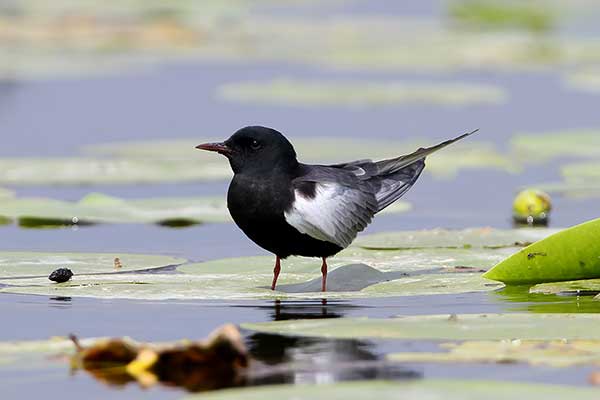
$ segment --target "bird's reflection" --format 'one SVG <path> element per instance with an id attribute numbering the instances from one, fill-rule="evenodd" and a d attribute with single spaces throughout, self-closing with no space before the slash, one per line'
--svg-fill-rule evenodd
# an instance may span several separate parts
<path id="1" fill-rule="evenodd" d="M 273 311 L 271 314 L 271 318 L 275 321 L 301 319 L 339 318 L 343 316 L 343 312 L 342 312 L 347 305 L 338 303 L 328 303 L 326 299 L 314 302 L 284 303 L 278 300 L 274 301 Z"/>
<path id="2" fill-rule="evenodd" d="M 417 372 L 408 370 L 400 366 L 381 359 L 373 352 L 375 345 L 367 341 L 355 340 L 336 340 L 316 338 L 289 337 L 280 335 L 257 333 L 248 338 L 249 349 L 254 359 L 263 364 L 247 381 L 247 385 L 258 385 L 278 383 L 329 383 L 343 381 L 378 379 L 407 379 L 416 378 L 420 376 Z"/>
<path id="3" fill-rule="evenodd" d="M 356 305 L 347 301 L 320 299 L 319 300 L 299 301 L 284 301 L 276 300 L 272 303 L 257 305 L 239 305 L 234 307 L 242 308 L 249 307 L 255 309 L 263 310 L 267 311 L 270 318 L 274 321 L 286 320 L 303 319 L 337 318 L 344 317 L 348 311 L 367 307 L 360 305 Z"/>

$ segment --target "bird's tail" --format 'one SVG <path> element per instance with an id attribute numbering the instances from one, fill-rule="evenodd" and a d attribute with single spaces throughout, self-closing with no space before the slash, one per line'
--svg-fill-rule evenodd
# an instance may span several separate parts
<path id="1" fill-rule="evenodd" d="M 398 199 L 411 188 L 418 178 L 425 166 L 425 157 L 453 143 L 477 132 L 478 130 L 470 132 L 428 148 L 421 148 L 410 154 L 393 159 L 383 160 L 375 163 L 377 171 L 372 178 L 373 182 L 377 182 L 378 189 L 375 195 L 378 202 L 378 210 L 379 212 Z"/>
<path id="2" fill-rule="evenodd" d="M 393 159 L 383 160 L 376 163 L 378 170 L 378 175 L 392 174 L 408 166 L 449 145 L 473 134 L 477 132 L 479 129 L 463 134 L 455 138 L 448 140 L 431 147 L 425 148 L 421 148 L 410 154 L 398 157 Z"/>

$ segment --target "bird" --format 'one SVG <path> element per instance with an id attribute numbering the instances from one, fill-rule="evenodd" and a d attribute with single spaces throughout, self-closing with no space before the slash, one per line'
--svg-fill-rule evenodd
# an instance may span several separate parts
<path id="1" fill-rule="evenodd" d="M 275 290 L 281 267 L 281 261 L 290 256 L 321 257 L 322 292 L 326 292 L 328 267 L 327 259 L 350 245 L 359 233 L 367 227 L 375 215 L 403 196 L 415 183 L 425 167 L 425 157 L 478 131 L 469 132 L 431 147 L 418 149 L 412 153 L 394 158 L 378 161 L 367 159 L 329 165 L 313 165 L 299 162 L 294 147 L 284 135 L 275 129 L 262 126 L 248 126 L 238 130 L 224 142 L 198 144 L 197 149 L 219 153 L 227 158 L 234 174 L 227 191 L 227 206 L 233 220 L 246 236 L 259 246 L 275 255 L 275 263 L 271 288 Z"/>

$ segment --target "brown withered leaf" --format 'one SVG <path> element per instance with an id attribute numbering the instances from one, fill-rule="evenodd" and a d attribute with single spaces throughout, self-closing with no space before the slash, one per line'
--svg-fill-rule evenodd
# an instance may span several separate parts
<path id="1" fill-rule="evenodd" d="M 167 344 L 138 343 L 130 339 L 120 338 L 101 340 L 90 346 L 85 348 L 80 345 L 76 337 L 71 337 L 78 351 L 72 358 L 72 367 L 76 370 L 84 370 L 100 381 L 112 385 L 122 386 L 130 382 L 136 382 L 145 388 L 160 382 L 164 385 L 181 387 L 194 392 L 242 385 L 244 381 L 244 372 L 248 366 L 250 360 L 241 335 L 234 325 L 225 325 L 214 332 L 204 341 L 184 341 Z"/>

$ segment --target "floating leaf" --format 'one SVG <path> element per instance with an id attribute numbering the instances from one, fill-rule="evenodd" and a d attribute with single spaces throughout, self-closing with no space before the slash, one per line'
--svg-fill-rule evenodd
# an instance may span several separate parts
<path id="1" fill-rule="evenodd" d="M 17 79 L 43 78 L 50 76 L 70 77 L 180 60 L 211 61 L 228 64 L 260 62 L 295 64 L 365 71 L 424 71 L 435 72 L 465 69 L 504 70 L 510 69 L 526 70 L 557 67 L 565 64 L 586 65 L 597 63 L 600 53 L 596 38 L 552 37 L 550 41 L 541 35 L 532 35 L 527 32 L 490 32 L 453 30 L 433 19 L 421 19 L 387 15 L 334 14 L 332 18 L 301 18 L 279 2 L 265 1 L 241 5 L 239 1 L 231 1 L 215 6 L 215 0 L 199 5 L 187 2 L 141 5 L 134 2 L 118 7 L 100 8 L 95 4 L 43 7 L 33 1 L 15 10 L 19 17 L 10 16 L 2 18 L 3 35 L 9 39 L 0 49 L 0 55 L 5 62 L 0 65 L 0 76 Z M 513 25 L 543 28 L 547 7 L 524 6 L 519 3 L 518 7 L 496 6 L 505 9 L 516 9 L 520 12 L 503 13 L 502 21 L 510 20 Z M 557 18 L 577 7 L 570 2 L 568 7 L 564 5 L 553 15 Z M 269 4 L 289 12 L 267 12 Z M 584 2 L 587 15 L 593 3 Z M 414 46 L 414 37 L 419 37 L 420 46 Z M 302 2 L 302 6 L 314 6 L 314 2 Z M 529 12 L 523 18 L 521 8 Z M 71 16 L 68 21 L 63 20 L 66 13 Z"/>
<path id="2" fill-rule="evenodd" d="M 420 147 L 433 144 L 433 140 L 426 143 L 422 140 L 417 141 L 413 140 L 401 141 L 325 137 L 299 138 L 290 137 L 301 161 L 313 163 L 334 163 L 369 158 L 375 160 L 397 157 L 400 155 L 410 153 Z M 182 139 L 116 143 L 92 146 L 85 149 L 89 154 L 118 157 L 138 158 L 147 162 L 160 159 L 167 161 L 206 163 L 217 177 L 216 164 L 221 166 L 223 179 L 231 176 L 227 162 L 217 155 L 206 152 L 190 152 L 198 143 L 208 142 L 227 137 L 231 133 L 223 133 L 221 137 L 195 140 Z M 470 141 L 457 144 L 431 156 L 428 160 L 426 171 L 437 177 L 453 177 L 459 170 L 487 168 L 512 172 L 518 172 L 518 168 L 512 160 L 498 153 L 493 144 L 484 142 Z"/>
<path id="3" fill-rule="evenodd" d="M 568 164 L 561 167 L 561 173 L 568 183 L 577 184 L 589 184 L 593 187 L 597 183 L 600 178 L 600 162 L 591 161 L 589 162 L 584 162 Z M 600 135 L 599 131 L 598 135 Z"/>
<path id="4" fill-rule="evenodd" d="M 594 278 L 600 278 L 600 259 L 598 255 L 600 251 L 600 218 L 558 232 L 519 251 L 497 265 L 492 269 L 484 274 L 484 278 L 500 281 L 509 284 L 524 284 L 563 281 Z"/>
<path id="5" fill-rule="evenodd" d="M 579 295 L 592 294 L 596 294 L 600 293 L 600 279 L 584 279 L 580 280 L 543 283 L 532 286 L 529 291 L 530 293 L 549 294 L 575 294 Z"/>
<path id="6" fill-rule="evenodd" d="M 2 188 L 0 188 L 0 199 L 2 199 L 12 197 L 14 196 L 14 192 L 8 189 Z"/>
<path id="7" fill-rule="evenodd" d="M 587 92 L 596 93 L 600 93 L 600 71 L 597 69 L 587 69 L 578 71 L 567 74 L 564 78 L 564 80 L 567 86 L 580 91 Z"/>
<path id="8" fill-rule="evenodd" d="M 166 182 L 181 182 L 227 180 L 232 176 L 231 168 L 223 157 L 194 149 L 200 140 L 176 140 L 139 143 L 133 142 L 104 145 L 88 148 L 88 152 L 118 156 L 124 158 L 0 158 L 0 184 L 27 185 L 147 184 Z M 344 139 L 340 138 L 313 138 L 293 140 L 301 161 L 332 163 L 368 158 L 379 159 L 394 157 L 411 152 L 422 145 L 415 142 L 400 142 L 392 143 L 388 141 Z M 460 143 L 432 156 L 429 161 L 427 171 L 439 177 L 451 177 L 462 169 L 489 168 L 511 172 L 517 171 L 513 162 L 497 152 L 491 144 L 476 142 Z M 224 133 L 224 138 L 231 133 Z"/>
<path id="9" fill-rule="evenodd" d="M 224 197 L 161 198 L 138 200 L 127 200 L 92 192 L 78 202 L 72 202 L 40 198 L 20 198 L 0 199 L 0 216 L 4 216 L 17 219 L 21 225 L 30 226 L 49 226 L 78 224 L 111 223 L 150 223 L 167 224 L 177 222 L 189 225 L 205 222 L 226 222 L 231 221 Z"/>
<path id="10" fill-rule="evenodd" d="M 322 298 L 320 264 L 319 259 L 291 257 L 283 261 L 281 274 L 276 292 L 270 290 L 273 266 L 273 257 L 245 257 L 178 266 L 179 274 L 129 274 L 74 276 L 71 281 L 57 285 L 44 278 L 34 279 L 17 279 L 1 282 L 9 285 L 0 290 L 5 292 L 50 295 L 56 296 L 145 299 L 264 299 L 287 298 Z M 480 273 L 450 273 L 447 267 L 467 265 L 485 269 L 516 249 L 473 249 L 469 250 L 437 249 L 406 251 L 370 251 L 354 248 L 349 248 L 330 260 L 327 298 L 361 298 L 410 295 L 420 295 L 492 290 L 502 286 L 482 278 Z"/>
<path id="11" fill-rule="evenodd" d="M 576 199 L 583 199 L 596 198 L 600 197 L 600 184 L 593 179 L 592 179 L 581 182 L 561 182 L 537 184 L 532 187 L 553 194 L 561 195 Z"/>
<path id="12" fill-rule="evenodd" d="M 557 367 L 568 367 L 580 365 L 600 365 L 600 340 L 576 340 L 572 341 L 560 340 L 548 341 L 526 340 L 504 340 L 500 341 L 470 341 L 459 343 L 444 343 L 439 346 L 448 352 L 410 352 L 396 353 L 388 355 L 388 359 L 399 362 L 417 362 L 474 363 L 527 363 L 533 365 L 539 365 Z"/>
<path id="13" fill-rule="evenodd" d="M 305 384 L 294 384 L 263 386 L 239 389 L 230 389 L 186 397 L 187 400 L 222 400 L 243 399 L 247 400 L 284 399 L 310 400 L 317 399 L 340 399 L 349 400 L 371 398 L 376 398 L 380 400 L 392 400 L 396 399 L 409 400 L 441 399 L 450 400 L 480 399 L 495 400 L 504 400 L 508 398 L 535 400 L 561 400 L 565 398 L 575 397 L 579 400 L 595 400 L 598 394 L 597 389 L 573 386 L 564 386 L 553 384 L 542 384 L 514 383 L 499 381 L 462 380 L 456 379 L 448 380 L 426 379 L 400 382 L 384 381 L 364 381 L 318 384 L 309 385 Z"/>
<path id="14" fill-rule="evenodd" d="M 287 78 L 282 78 L 269 81 L 243 82 L 225 84 L 218 88 L 217 96 L 226 100 L 253 103 L 262 103 L 278 105 L 284 104 L 316 107 L 328 106 L 363 107 L 411 103 L 422 104 L 437 104 L 457 106 L 465 106 L 473 104 L 496 104 L 505 102 L 507 97 L 506 93 L 501 87 L 477 84 L 457 83 L 420 83 L 391 81 L 393 82 L 333 81 L 306 81 Z"/>
<path id="15" fill-rule="evenodd" d="M 596 130 L 574 130 L 570 131 L 553 132 L 534 134 L 521 134 L 514 136 L 511 140 L 511 146 L 514 152 L 521 160 L 529 162 L 544 162 L 554 158 L 565 157 L 600 157 L 600 131 Z"/>
<path id="16" fill-rule="evenodd" d="M 547 3 L 543 8 L 534 3 L 524 3 L 519 1 L 467 0 L 453 0 L 449 6 L 449 14 L 455 22 L 476 28 L 491 29 L 521 29 L 527 31 L 539 33 L 543 33 L 551 31 L 555 27 L 557 16 L 554 10 Z"/>
<path id="17" fill-rule="evenodd" d="M 57 285 L 47 280 L 47 276 L 58 267 L 69 267 L 75 274 L 73 279 L 77 279 L 82 274 L 115 273 L 114 264 L 115 257 L 119 257 L 122 266 L 118 271 L 132 271 L 180 264 L 186 261 L 184 259 L 157 255 L 142 255 L 117 253 L 113 254 L 103 253 L 58 253 L 30 252 L 0 252 L 0 279 L 19 277 L 30 277 L 43 276 L 42 282 Z"/>
<path id="18" fill-rule="evenodd" d="M 462 230 L 452 230 L 440 229 L 416 231 L 409 231 L 387 232 L 361 236 L 355 241 L 355 245 L 368 249 L 393 250 L 401 249 L 430 248 L 495 248 L 521 246 L 525 246 L 548 236 L 557 231 L 541 228 L 502 230 L 489 228 L 471 228 Z"/>
<path id="19" fill-rule="evenodd" d="M 152 183 L 201 181 L 210 180 L 220 180 L 230 176 L 227 166 L 220 164 L 210 164 L 199 162 L 182 161 L 158 159 L 153 160 L 129 159 L 59 158 L 1 158 L 0 163 L 0 183 L 14 185 L 67 185 Z"/>
<path id="20" fill-rule="evenodd" d="M 25 370 L 30 371 L 34 368 L 41 367 L 64 368 L 63 360 L 57 356 L 64 356 L 65 359 L 74 353 L 74 346 L 72 341 L 65 337 L 54 337 L 47 340 L 15 341 L 0 341 L 0 369 L 11 370 Z M 90 345 L 99 339 L 87 338 L 80 341 L 82 345 Z"/>
<path id="21" fill-rule="evenodd" d="M 455 340 L 510 340 L 514 339 L 531 340 L 565 340 L 587 339 L 600 340 L 600 314 L 515 314 L 476 314 L 409 316 L 386 319 L 364 318 L 353 318 L 279 321 L 241 324 L 243 328 L 255 331 L 285 335 L 336 338 L 359 338 Z"/>

